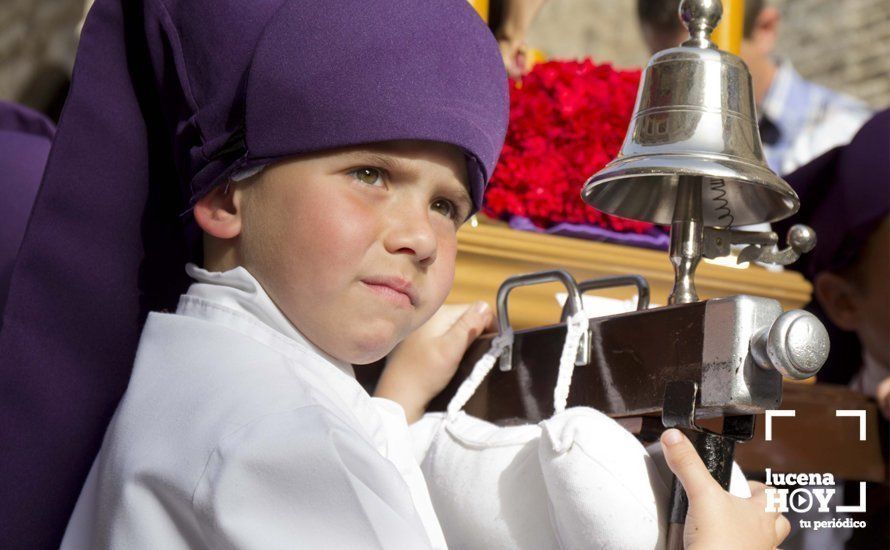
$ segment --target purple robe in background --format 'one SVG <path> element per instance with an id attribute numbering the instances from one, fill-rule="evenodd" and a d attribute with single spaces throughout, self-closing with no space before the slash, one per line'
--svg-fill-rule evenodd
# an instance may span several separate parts
<path id="1" fill-rule="evenodd" d="M 774 229 L 782 236 L 792 224 L 801 223 L 811 226 L 817 233 L 817 247 L 788 268 L 798 270 L 811 282 L 819 272 L 841 270 L 853 264 L 873 233 L 890 211 L 890 109 L 877 114 L 861 128 L 848 145 L 837 147 L 801 167 L 785 178 L 800 198 L 801 208 L 797 214 L 774 225 Z M 830 321 L 817 301 L 813 300 L 806 308 L 819 317 L 828 329 L 831 346 L 828 360 L 817 376 L 820 381 L 847 385 L 862 363 L 861 347 L 856 334 L 842 330 Z"/>
<path id="2" fill-rule="evenodd" d="M 70 89 L 38 197 L 15 266 L 0 339 L 0 441 L 0 541 L 12 541 L 20 548 L 48 548 L 57 546 L 109 420 L 127 384 L 141 327 L 148 311 L 173 307 L 188 283 L 183 266 L 188 259 L 200 259 L 200 240 L 187 212 L 197 199 L 236 172 L 298 154 L 343 146 L 398 139 L 432 140 L 456 145 L 466 153 L 471 192 L 477 210 L 503 142 L 509 106 L 506 74 L 493 36 L 466 0 L 327 0 L 314 2 L 283 0 L 96 0 L 84 24 Z"/>
<path id="3" fill-rule="evenodd" d="M 40 113 L 10 102 L 0 101 L 0 327 L 14 263 L 41 180 L 55 130 L 53 123 Z"/>

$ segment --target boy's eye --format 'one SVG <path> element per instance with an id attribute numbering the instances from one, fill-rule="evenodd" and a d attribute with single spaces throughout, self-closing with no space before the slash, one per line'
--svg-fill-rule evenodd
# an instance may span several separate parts
<path id="1" fill-rule="evenodd" d="M 453 220 L 457 221 L 459 213 L 457 207 L 452 201 L 445 199 L 436 199 L 431 205 L 433 209 L 439 212 L 443 215 Z"/>
<path id="2" fill-rule="evenodd" d="M 378 169 L 369 167 L 357 169 L 351 172 L 354 177 L 363 183 L 370 185 L 376 185 L 382 183 L 382 171 Z"/>

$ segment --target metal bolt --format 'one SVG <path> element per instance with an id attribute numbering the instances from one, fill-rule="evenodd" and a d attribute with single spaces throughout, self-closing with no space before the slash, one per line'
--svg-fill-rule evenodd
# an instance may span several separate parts
<path id="1" fill-rule="evenodd" d="M 751 353 L 756 363 L 763 368 L 774 368 L 787 377 L 795 379 L 805 379 L 814 376 L 821 368 L 827 358 L 830 347 L 827 331 L 820 321 L 810 313 L 799 309 L 782 313 L 771 326 L 763 328 L 751 338 Z"/>

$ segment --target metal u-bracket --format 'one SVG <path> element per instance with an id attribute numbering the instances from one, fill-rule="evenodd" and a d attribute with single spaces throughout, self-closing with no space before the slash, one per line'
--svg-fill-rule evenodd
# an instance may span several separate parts
<path id="1" fill-rule="evenodd" d="M 498 291 L 497 298 L 497 309 L 499 328 L 499 333 L 503 334 L 510 329 L 507 307 L 507 299 L 510 292 L 517 287 L 552 282 L 561 282 L 568 290 L 568 298 L 567 303 L 570 307 L 571 314 L 583 311 L 581 293 L 574 278 L 567 271 L 560 269 L 537 272 L 510 277 L 503 282 Z M 589 364 L 590 360 L 590 331 L 582 340 L 576 356 L 575 365 L 579 366 Z M 501 371 L 508 371 L 512 369 L 513 357 L 513 346 L 511 345 L 504 349 L 499 361 L 499 367 Z"/>
<path id="2" fill-rule="evenodd" d="M 637 304 L 636 311 L 648 310 L 650 298 L 650 290 L 649 285 L 646 279 L 639 275 L 620 275 L 586 280 L 577 284 L 578 288 L 582 295 L 591 290 L 598 290 L 626 286 L 635 286 L 637 290 Z M 568 299 L 561 313 L 561 322 L 565 322 L 570 314 Z"/>

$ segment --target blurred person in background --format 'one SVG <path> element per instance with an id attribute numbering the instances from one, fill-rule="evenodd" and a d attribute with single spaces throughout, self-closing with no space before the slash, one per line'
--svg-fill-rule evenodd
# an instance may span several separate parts
<path id="1" fill-rule="evenodd" d="M 508 74 L 511 78 L 519 78 L 526 72 L 529 66 L 526 37 L 534 21 L 541 9 L 549 0 L 490 0 L 488 18 L 489 26 L 497 39 Z"/>
<path id="2" fill-rule="evenodd" d="M 808 224 L 817 232 L 818 246 L 789 268 L 800 271 L 813 285 L 813 300 L 806 308 L 820 318 L 828 330 L 831 346 L 829 357 L 817 376 L 819 381 L 845 385 L 876 400 L 883 419 L 879 421 L 882 452 L 887 458 L 890 410 L 890 110 L 884 110 L 866 123 L 848 145 L 835 148 L 788 175 L 786 179 L 801 199 L 801 210 L 793 216 L 774 225 L 783 232 L 796 223 Z M 889 548 L 890 544 L 887 484 L 868 483 L 866 495 L 867 512 L 853 518 L 866 521 L 867 529 L 794 530 L 784 544 L 785 549 L 806 548 L 830 549 Z M 857 480 L 852 487 L 838 486 L 835 498 L 846 496 L 847 504 L 858 505 L 860 496 Z"/>
<path id="3" fill-rule="evenodd" d="M 831 334 L 832 349 L 825 365 L 818 375 L 821 381 L 845 385 L 876 399 L 884 418 L 890 418 L 890 284 L 890 110 L 884 110 L 867 123 L 849 144 L 833 149 L 787 176 L 787 181 L 801 198 L 801 209 L 793 216 L 776 224 L 778 230 L 799 223 L 809 225 L 815 230 L 819 241 L 817 247 L 789 267 L 801 272 L 813 285 L 813 311 L 823 320 Z"/>
<path id="4" fill-rule="evenodd" d="M 836 146 L 846 144 L 873 113 L 867 105 L 855 99 L 804 79 L 794 68 L 790 62 L 777 56 L 775 50 L 779 35 L 781 20 L 780 11 L 763 0 L 744 0 L 745 16 L 740 56 L 746 63 L 751 73 L 759 118 L 759 126 L 767 162 L 771 169 L 781 175 L 786 174 Z M 689 37 L 678 15 L 679 0 L 637 0 L 637 13 L 643 38 L 651 53 L 679 45 Z"/>

